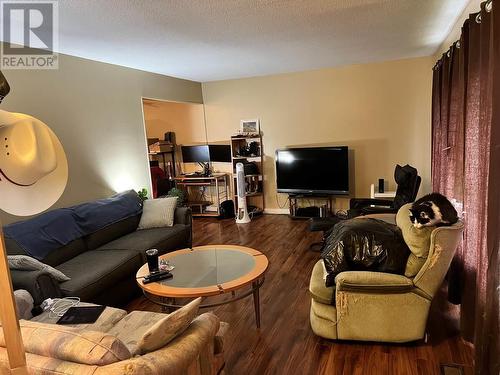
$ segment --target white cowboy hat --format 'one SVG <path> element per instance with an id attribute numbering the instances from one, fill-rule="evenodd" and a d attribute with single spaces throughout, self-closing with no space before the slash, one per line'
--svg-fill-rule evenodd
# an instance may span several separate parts
<path id="1" fill-rule="evenodd" d="M 66 157 L 62 146 L 57 137 L 46 124 L 36 118 L 23 114 L 0 110 L 0 209 L 15 215 L 24 216 L 32 215 L 46 210 L 58 200 L 65 188 L 68 176 L 68 167 Z"/>

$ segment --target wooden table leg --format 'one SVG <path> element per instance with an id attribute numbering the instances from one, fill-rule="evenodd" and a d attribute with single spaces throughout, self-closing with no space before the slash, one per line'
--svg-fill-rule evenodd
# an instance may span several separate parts
<path id="1" fill-rule="evenodd" d="M 161 300 L 161 302 L 166 304 L 175 305 L 175 298 L 167 297 L 162 297 Z M 169 307 L 162 305 L 161 308 L 163 313 L 167 313 L 169 314 L 176 310 L 174 309 L 176 308 Z"/>
<path id="2" fill-rule="evenodd" d="M 256 281 L 252 283 L 253 293 L 254 304 L 255 314 L 256 324 L 257 328 L 260 328 L 260 297 L 259 292 L 260 286 L 258 281 Z"/>

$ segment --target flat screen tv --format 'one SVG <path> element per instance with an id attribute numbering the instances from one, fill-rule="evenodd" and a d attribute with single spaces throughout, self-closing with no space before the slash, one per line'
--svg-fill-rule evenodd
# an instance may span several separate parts
<path id="1" fill-rule="evenodd" d="M 345 195 L 349 194 L 349 179 L 348 146 L 340 146 L 337 147 L 297 148 L 281 149 L 276 151 L 276 169 L 277 191 L 281 193 L 298 194 L 314 194 Z"/>

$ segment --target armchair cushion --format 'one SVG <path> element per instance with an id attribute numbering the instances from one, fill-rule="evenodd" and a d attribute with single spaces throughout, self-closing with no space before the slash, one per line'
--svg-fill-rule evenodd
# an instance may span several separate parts
<path id="1" fill-rule="evenodd" d="M 335 280 L 336 282 L 337 291 L 356 291 L 380 293 L 406 292 L 412 290 L 414 287 L 412 280 L 404 276 L 380 272 L 362 271 L 346 271 L 337 275 Z"/>

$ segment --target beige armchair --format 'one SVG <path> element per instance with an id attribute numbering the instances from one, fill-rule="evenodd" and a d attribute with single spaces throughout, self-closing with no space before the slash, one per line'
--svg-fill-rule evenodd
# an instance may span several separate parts
<path id="1" fill-rule="evenodd" d="M 327 288 L 323 277 L 324 269 L 321 259 L 314 267 L 310 282 L 311 305 L 310 322 L 314 333 L 324 338 L 333 339 L 391 342 L 407 342 L 423 338 L 430 306 L 433 297 L 443 281 L 462 235 L 464 225 L 460 222 L 452 226 L 435 228 L 431 234 L 429 256 L 415 278 L 378 272 L 353 271 L 340 273 L 336 278 L 336 286 Z M 333 293 L 336 293 L 336 305 L 331 305 Z"/>

